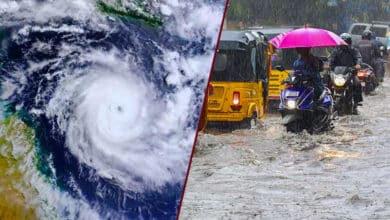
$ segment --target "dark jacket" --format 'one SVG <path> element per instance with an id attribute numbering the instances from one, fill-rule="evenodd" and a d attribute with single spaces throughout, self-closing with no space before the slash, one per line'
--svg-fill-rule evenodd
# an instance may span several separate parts
<path id="1" fill-rule="evenodd" d="M 341 46 L 332 51 L 331 56 L 330 54 L 329 64 L 332 70 L 337 66 L 343 66 L 352 67 L 359 64 L 360 65 L 362 61 L 362 57 L 358 49 L 351 47 L 345 46 Z"/>
<path id="2" fill-rule="evenodd" d="M 366 63 L 372 66 L 373 66 L 375 58 L 380 54 L 379 49 L 376 44 L 369 40 L 362 40 L 358 42 L 357 46 L 362 57 L 362 62 Z"/>

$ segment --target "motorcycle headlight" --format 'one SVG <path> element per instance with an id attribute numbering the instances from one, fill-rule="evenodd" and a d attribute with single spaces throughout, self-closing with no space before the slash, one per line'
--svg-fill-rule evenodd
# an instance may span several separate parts
<path id="1" fill-rule="evenodd" d="M 296 109 L 297 108 L 297 104 L 296 100 L 287 100 L 286 104 L 288 109 Z"/>
<path id="2" fill-rule="evenodd" d="M 294 82 L 296 78 L 296 76 L 292 76 L 291 78 L 292 82 Z"/>
<path id="3" fill-rule="evenodd" d="M 346 81 L 343 77 L 335 77 L 334 82 L 336 86 L 344 86 Z"/>

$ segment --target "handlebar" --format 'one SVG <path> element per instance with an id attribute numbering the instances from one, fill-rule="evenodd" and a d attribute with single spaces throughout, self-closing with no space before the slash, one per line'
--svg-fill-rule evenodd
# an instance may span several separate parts
<path id="1" fill-rule="evenodd" d="M 302 73 L 298 71 L 294 71 L 290 73 L 290 74 L 287 78 L 283 80 L 281 84 L 283 85 L 285 84 L 289 84 L 306 83 L 308 81 L 310 81 L 310 77 L 306 76 Z"/>

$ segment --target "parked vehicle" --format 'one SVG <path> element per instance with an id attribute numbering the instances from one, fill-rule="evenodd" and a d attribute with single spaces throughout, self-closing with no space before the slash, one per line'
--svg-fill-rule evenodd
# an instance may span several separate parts
<path id="1" fill-rule="evenodd" d="M 304 129 L 313 134 L 319 133 L 330 129 L 333 112 L 333 102 L 331 94 L 328 88 L 326 88 L 319 98 L 318 102 L 322 104 L 315 106 L 313 101 L 314 95 L 314 89 L 310 80 L 305 78 L 299 71 L 292 71 L 287 79 L 282 82 L 288 87 L 281 91 L 280 98 L 279 110 L 282 116 L 282 123 L 289 132 L 300 132 Z M 284 68 L 276 67 L 282 71 Z"/>
<path id="2" fill-rule="evenodd" d="M 253 126 L 258 119 L 265 116 L 267 104 L 267 87 L 268 81 L 267 62 L 268 44 L 264 37 L 248 31 L 223 31 L 221 37 L 215 60 L 214 68 L 211 77 L 211 84 L 214 92 L 209 93 L 207 118 L 209 122 L 240 122 L 247 127 Z"/>
<path id="3" fill-rule="evenodd" d="M 390 54 L 390 31 L 389 31 L 386 36 L 387 36 L 387 45 L 386 43 L 387 47 L 387 54 Z M 387 63 L 387 71 L 390 71 L 390 56 L 388 56 L 386 61 Z"/>
<path id="4" fill-rule="evenodd" d="M 390 32 L 390 22 L 373 21 L 372 23 L 353 23 L 350 27 L 348 33 L 350 33 L 352 38 L 352 42 L 354 46 L 355 45 L 361 40 L 361 35 L 362 35 L 364 31 L 368 30 L 376 33 L 377 39 L 381 41 L 384 45 L 388 45 L 389 48 L 387 37 L 386 35 Z"/>
<path id="5" fill-rule="evenodd" d="M 390 31 L 389 31 L 386 36 L 387 38 L 387 45 L 386 43 L 387 46 L 387 50 L 389 54 L 390 50 Z"/>

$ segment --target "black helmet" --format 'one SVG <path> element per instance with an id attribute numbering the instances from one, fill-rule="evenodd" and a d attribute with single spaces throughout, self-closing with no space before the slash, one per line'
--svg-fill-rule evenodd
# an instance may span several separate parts
<path id="1" fill-rule="evenodd" d="M 348 33 L 343 33 L 339 36 L 349 45 L 353 44 L 352 43 L 352 38 L 350 34 Z"/>
<path id="2" fill-rule="evenodd" d="M 362 39 L 369 40 L 371 40 L 372 36 L 372 32 L 368 30 L 367 30 L 363 32 L 362 35 Z"/>

